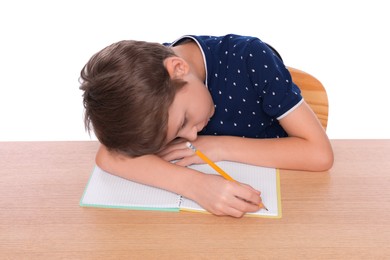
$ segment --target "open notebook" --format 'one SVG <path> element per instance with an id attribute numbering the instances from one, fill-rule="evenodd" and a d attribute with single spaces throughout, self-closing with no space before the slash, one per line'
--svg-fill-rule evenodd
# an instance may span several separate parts
<path id="1" fill-rule="evenodd" d="M 195 202 L 180 195 L 161 189 L 133 182 L 110 174 L 95 166 L 80 202 L 80 206 L 93 207 L 118 208 L 137 210 L 184 211 L 207 212 Z M 262 200 L 268 211 L 262 209 L 257 212 L 245 214 L 248 216 L 253 216 L 277 218 L 281 218 L 281 203 L 280 192 L 279 171 L 274 168 L 269 168 L 253 166 L 234 162 L 223 161 L 216 164 L 230 174 L 236 181 L 247 184 L 262 192 Z M 217 174 L 211 167 L 206 164 L 194 165 L 189 167 L 208 174 Z"/>

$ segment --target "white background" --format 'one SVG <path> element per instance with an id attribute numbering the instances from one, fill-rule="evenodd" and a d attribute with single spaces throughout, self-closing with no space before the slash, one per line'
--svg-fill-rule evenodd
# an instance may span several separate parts
<path id="1" fill-rule="evenodd" d="M 0 1 L 0 141 L 39 140 L 95 140 L 84 131 L 82 99 L 78 81 L 80 70 L 93 54 L 109 44 L 124 39 L 131 39 L 161 42 L 171 41 L 184 34 L 203 34 L 220 35 L 230 33 L 256 36 L 273 45 L 282 55 L 286 64 L 305 71 L 317 77 L 327 88 L 330 104 L 328 134 L 331 139 L 348 138 L 390 138 L 389 114 L 390 110 L 389 72 L 390 44 L 390 16 L 386 1 L 375 0 L 367 1 L 308 1 L 301 0 L 287 1 L 214 1 L 210 0 L 178 1 L 114 1 L 40 1 Z"/>

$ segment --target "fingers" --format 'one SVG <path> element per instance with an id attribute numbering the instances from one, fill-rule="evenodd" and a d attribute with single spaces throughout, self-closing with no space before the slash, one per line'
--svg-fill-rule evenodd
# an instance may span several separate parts
<path id="1" fill-rule="evenodd" d="M 177 142 L 175 143 L 169 144 L 164 150 L 160 151 L 157 155 L 163 159 L 167 161 L 169 161 L 181 159 L 185 157 L 190 156 L 193 154 L 193 151 L 189 149 L 188 148 L 185 144 L 185 142 Z"/>
<path id="2" fill-rule="evenodd" d="M 249 212 L 256 212 L 260 209 L 259 204 L 254 204 L 240 198 L 237 197 L 229 202 L 230 206 L 227 206 L 221 203 L 214 208 L 212 213 L 219 216 L 226 215 L 238 218 L 242 217 L 244 215 Z"/>
<path id="3" fill-rule="evenodd" d="M 169 161 L 176 161 L 175 164 L 181 166 L 188 166 L 194 164 L 204 163 L 192 150 L 187 147 L 186 142 L 186 141 L 182 139 L 180 140 L 175 140 L 175 142 L 170 144 L 163 150 L 157 154 L 158 156 L 164 160 Z"/>
<path id="4" fill-rule="evenodd" d="M 192 156 L 188 156 L 181 159 L 174 163 L 177 165 L 186 167 L 187 166 L 191 166 L 189 165 L 195 164 L 202 163 L 197 155 L 190 155 Z"/>
<path id="5" fill-rule="evenodd" d="M 261 194 L 261 192 L 255 189 L 251 186 L 247 184 L 241 183 L 239 183 L 239 184 L 247 189 L 248 190 L 243 190 L 244 194 L 245 197 L 245 195 L 247 196 L 251 196 L 249 195 L 253 192 L 256 193 L 256 196 L 260 196 Z"/>
<path id="6" fill-rule="evenodd" d="M 248 185 L 233 181 L 229 181 L 218 175 L 210 174 L 197 175 L 200 181 L 194 183 L 193 187 L 197 187 L 193 191 L 193 197 L 191 198 L 208 211 L 213 214 L 221 216 L 222 215 L 228 215 L 234 217 L 240 217 L 249 212 L 255 212 L 260 210 L 259 204 L 261 203 L 260 192 L 254 189 Z"/>
<path id="7" fill-rule="evenodd" d="M 260 205 L 262 201 L 260 196 L 260 192 L 248 185 L 236 182 L 229 182 L 232 184 L 231 189 L 229 193 L 235 195 L 232 197 L 225 197 L 224 200 L 221 200 L 219 205 L 216 205 L 218 211 L 220 215 L 227 215 L 239 218 L 242 217 L 245 213 L 252 212 L 256 212 L 261 209 Z"/>
<path id="8" fill-rule="evenodd" d="M 237 200 L 235 203 L 236 206 L 235 206 L 234 210 L 236 210 L 238 216 L 241 215 L 241 216 L 248 212 L 255 212 L 259 210 L 260 210 L 259 203 L 255 204 L 254 204 L 251 202 L 237 198 Z M 231 212 L 234 213 L 234 211 Z M 237 215 L 232 215 L 235 216 Z"/>
<path id="9" fill-rule="evenodd" d="M 159 155 L 161 158 L 167 161 L 178 160 L 180 160 L 186 157 L 192 156 L 194 152 L 188 149 L 175 149 L 177 150 L 173 150 L 160 155 L 159 153 Z"/>
<path id="10" fill-rule="evenodd" d="M 232 205 L 237 212 L 232 211 L 233 216 L 246 214 L 244 213 L 248 212 L 255 212 L 261 209 L 260 208 L 259 204 L 260 205 L 262 201 L 260 195 L 261 195 L 260 191 L 255 190 L 255 189 L 248 185 L 240 183 L 235 183 L 240 185 L 239 186 L 235 193 L 235 197 L 232 201 Z"/>

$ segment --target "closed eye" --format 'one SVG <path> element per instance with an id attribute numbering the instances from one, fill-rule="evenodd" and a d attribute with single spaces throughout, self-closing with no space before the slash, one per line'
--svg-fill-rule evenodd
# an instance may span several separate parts
<path id="1" fill-rule="evenodd" d="M 187 118 L 185 117 L 181 125 L 181 129 L 182 129 L 186 126 L 187 122 Z"/>

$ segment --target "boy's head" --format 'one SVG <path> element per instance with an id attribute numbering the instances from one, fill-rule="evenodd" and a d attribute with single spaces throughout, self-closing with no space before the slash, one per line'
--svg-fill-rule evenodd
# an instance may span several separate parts
<path id="1" fill-rule="evenodd" d="M 155 153 L 161 149 L 165 143 L 167 132 L 168 110 L 174 99 L 176 93 L 186 82 L 179 79 L 172 79 L 164 66 L 164 59 L 175 55 L 171 49 L 160 44 L 140 41 L 120 41 L 109 46 L 94 55 L 83 68 L 81 72 L 81 84 L 80 89 L 84 91 L 83 96 L 83 101 L 85 109 L 85 126 L 89 132 L 92 128 L 101 143 L 111 150 L 131 156 L 137 156 Z"/>

